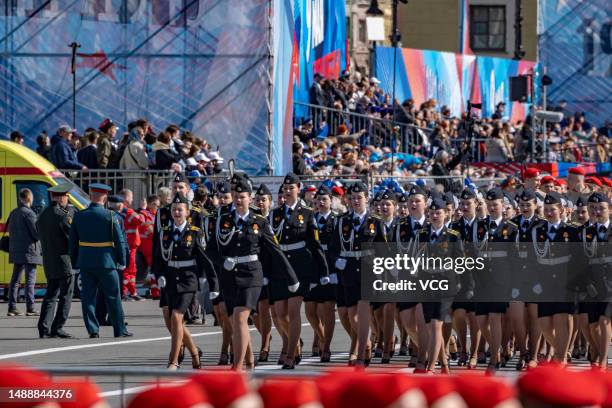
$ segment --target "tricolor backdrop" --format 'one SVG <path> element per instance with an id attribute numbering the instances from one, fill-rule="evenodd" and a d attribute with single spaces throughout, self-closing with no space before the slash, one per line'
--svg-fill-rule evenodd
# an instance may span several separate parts
<path id="1" fill-rule="evenodd" d="M 467 100 L 477 103 L 482 103 L 482 114 L 489 117 L 495 110 L 496 104 L 502 101 L 506 102 L 506 113 L 511 120 L 523 119 L 525 115 L 525 107 L 519 103 L 511 103 L 509 99 L 509 77 L 529 73 L 535 66 L 534 62 L 460 54 L 435 51 L 397 48 L 395 88 L 396 98 L 401 102 L 412 97 L 417 105 L 431 98 L 436 99 L 439 106 L 447 105 L 455 116 L 465 111 Z M 387 92 L 393 92 L 393 57 L 394 49 L 390 47 L 378 47 L 376 55 L 376 74 L 381 81 L 381 87 Z"/>

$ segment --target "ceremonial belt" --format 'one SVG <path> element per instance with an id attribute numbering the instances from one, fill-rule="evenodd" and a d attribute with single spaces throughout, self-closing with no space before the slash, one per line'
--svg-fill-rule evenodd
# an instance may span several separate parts
<path id="1" fill-rule="evenodd" d="M 539 263 L 539 264 L 552 266 L 553 265 L 557 265 L 569 262 L 569 261 L 571 257 L 570 255 L 554 258 L 538 258 L 537 262 Z"/>
<path id="2" fill-rule="evenodd" d="M 496 258 L 505 257 L 509 254 L 508 253 L 507 251 L 488 251 L 484 253 L 485 257 L 492 258 Z"/>
<path id="3" fill-rule="evenodd" d="M 371 255 L 374 255 L 374 250 L 369 249 L 371 250 L 355 251 L 341 251 L 340 253 L 340 257 L 347 258 L 359 258 Z"/>
<path id="4" fill-rule="evenodd" d="M 322 249 L 325 251 L 329 250 L 328 249 L 328 245 L 326 244 L 321 244 Z"/>
<path id="5" fill-rule="evenodd" d="M 595 258 L 589 259 L 589 264 L 593 265 L 594 264 L 603 264 L 612 263 L 612 256 L 607 256 L 609 257 L 605 257 Z"/>
<path id="6" fill-rule="evenodd" d="M 518 257 L 521 258 L 527 258 L 528 256 L 528 251 L 518 251 Z"/>
<path id="7" fill-rule="evenodd" d="M 281 250 L 286 251 L 291 251 L 301 249 L 306 247 L 306 242 L 304 241 L 300 241 L 292 244 L 280 245 Z"/>
<path id="8" fill-rule="evenodd" d="M 229 257 L 227 258 L 236 261 L 233 263 L 237 264 L 241 264 L 245 263 L 258 261 L 258 257 L 255 253 L 251 255 L 236 257 Z"/>
<path id="9" fill-rule="evenodd" d="M 193 260 L 177 261 L 168 261 L 168 267 L 175 268 L 184 268 L 194 266 L 197 264 L 195 260 L 191 259 Z"/>
<path id="10" fill-rule="evenodd" d="M 136 233 L 137 231 L 137 229 L 129 229 L 124 232 L 128 233 Z"/>
<path id="11" fill-rule="evenodd" d="M 86 247 L 94 247 L 98 248 L 107 247 L 113 247 L 113 242 L 107 241 L 109 242 L 89 242 L 79 241 L 79 246 Z"/>

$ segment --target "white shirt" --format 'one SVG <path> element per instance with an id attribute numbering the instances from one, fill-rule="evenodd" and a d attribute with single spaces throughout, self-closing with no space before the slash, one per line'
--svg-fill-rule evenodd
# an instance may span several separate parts
<path id="1" fill-rule="evenodd" d="M 604 239 L 610 224 L 610 220 L 608 220 L 605 224 L 597 223 L 596 227 L 599 240 L 600 239 Z M 602 225 L 603 226 L 606 228 L 606 232 L 600 232 L 599 229 Z"/>
<path id="2" fill-rule="evenodd" d="M 175 223 L 175 230 L 178 230 L 181 234 L 185 228 L 187 224 L 187 223 L 186 219 L 181 225 L 176 225 Z"/>
<path id="3" fill-rule="evenodd" d="M 286 206 L 286 214 L 288 214 L 289 210 L 294 211 L 298 203 L 298 201 L 296 201 L 293 205 L 289 206 L 291 205 L 285 204 Z"/>
<path id="4" fill-rule="evenodd" d="M 500 217 L 494 220 L 491 220 L 491 222 L 495 222 L 496 226 L 496 228 L 500 227 L 503 221 L 503 217 Z"/>
<path id="5" fill-rule="evenodd" d="M 465 224 L 468 228 L 472 226 L 474 221 L 475 221 L 476 217 L 475 216 L 469 220 L 467 218 L 463 217 L 464 218 L 464 222 Z"/>
<path id="6" fill-rule="evenodd" d="M 425 225 L 426 219 L 427 218 L 423 215 L 420 220 L 416 220 L 412 217 L 411 216 L 412 225 L 413 230 L 414 228 L 414 224 L 418 222 L 421 226 L 421 228 Z"/>
<path id="7" fill-rule="evenodd" d="M 439 239 L 441 235 L 443 228 L 444 230 L 444 224 L 442 227 L 434 231 L 431 232 L 433 233 L 429 236 L 431 237 L 431 235 L 436 234 L 437 239 Z M 432 228 L 433 230 L 433 225 Z"/>
<path id="8" fill-rule="evenodd" d="M 359 214 L 355 212 L 353 214 L 353 218 L 355 219 L 359 219 L 359 227 L 362 224 L 367 213 L 367 211 L 366 209 L 363 213 Z"/>
<path id="9" fill-rule="evenodd" d="M 547 226 L 547 234 L 549 238 L 549 239 L 553 240 L 556 234 L 557 233 L 553 234 L 551 231 L 551 230 L 553 227 L 558 231 L 560 223 L 560 221 L 554 224 L 548 223 Z"/>
<path id="10" fill-rule="evenodd" d="M 251 212 L 247 210 L 247 211 L 244 215 L 240 215 L 237 211 L 236 214 L 236 223 L 241 219 L 245 222 L 247 221 L 250 213 Z"/>

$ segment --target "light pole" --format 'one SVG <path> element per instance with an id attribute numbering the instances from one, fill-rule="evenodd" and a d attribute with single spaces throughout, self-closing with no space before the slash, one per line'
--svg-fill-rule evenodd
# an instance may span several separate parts
<path id="1" fill-rule="evenodd" d="M 71 49 L 71 72 L 73 81 L 72 82 L 72 113 L 73 117 L 72 124 L 73 129 L 76 129 L 76 69 L 77 71 L 76 62 L 76 55 L 77 49 L 82 46 L 76 42 L 72 42 L 72 43 L 68 45 Z"/>

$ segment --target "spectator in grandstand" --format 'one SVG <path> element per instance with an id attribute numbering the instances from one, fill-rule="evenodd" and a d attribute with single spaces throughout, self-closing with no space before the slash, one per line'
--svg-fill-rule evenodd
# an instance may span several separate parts
<path id="1" fill-rule="evenodd" d="M 313 105 L 325 106 L 325 102 L 324 93 L 321 83 L 323 78 L 320 74 L 316 73 L 314 76 L 314 81 L 310 88 L 309 93 L 309 103 Z"/>
<path id="2" fill-rule="evenodd" d="M 97 158 L 97 146 L 98 134 L 95 129 L 88 129 L 85 133 L 85 137 L 84 137 L 87 142 L 87 144 L 77 152 L 77 159 L 87 167 L 91 169 L 95 169 L 98 165 Z"/>
<path id="3" fill-rule="evenodd" d="M 73 149 L 70 145 L 75 130 L 67 125 L 61 125 L 56 134 L 52 137 L 51 142 L 50 160 L 58 169 L 64 169 L 87 170 L 87 167 L 78 160 Z"/>
<path id="4" fill-rule="evenodd" d="M 9 214 L 8 230 L 10 234 L 9 249 L 9 263 L 13 263 L 13 274 L 9 285 L 8 316 L 19 316 L 24 314 L 17 309 L 17 302 L 21 277 L 24 272 L 26 276 L 26 285 L 25 290 L 27 310 L 26 315 L 37 317 L 38 313 L 35 309 L 35 303 L 34 292 L 36 276 L 36 266 L 42 264 L 42 256 L 38 230 L 36 223 L 36 214 L 31 208 L 34 196 L 31 190 L 24 188 L 19 191 L 19 206 Z"/>
<path id="5" fill-rule="evenodd" d="M 505 112 L 505 103 L 503 102 L 499 102 L 496 106 L 496 110 L 493 114 L 492 117 L 492 119 L 497 120 L 501 120 L 504 118 Z"/>
<path id="6" fill-rule="evenodd" d="M 37 137 L 37 142 L 38 148 L 37 146 L 36 152 L 43 157 L 48 160 L 49 159 L 50 149 L 50 145 L 49 138 L 45 130 Z"/>
<path id="7" fill-rule="evenodd" d="M 610 120 L 606 120 L 603 127 L 601 127 L 598 129 L 598 133 L 608 138 L 612 138 L 612 123 Z"/>
<path id="8" fill-rule="evenodd" d="M 486 162 L 501 163 L 507 162 L 512 160 L 512 152 L 509 146 L 505 136 L 505 132 L 500 128 L 495 128 L 492 132 L 486 143 Z"/>
<path id="9" fill-rule="evenodd" d="M 10 141 L 20 144 L 24 145 L 24 136 L 18 131 L 12 131 L 10 135 Z"/>
<path id="10" fill-rule="evenodd" d="M 167 170 L 171 169 L 173 164 L 180 162 L 180 157 L 178 153 L 171 149 L 171 143 L 172 139 L 170 134 L 167 130 L 159 133 L 157 140 L 153 145 L 153 153 L 155 156 L 155 163 L 154 168 L 160 170 Z"/>
<path id="11" fill-rule="evenodd" d="M 595 153 L 596 154 L 595 161 L 599 163 L 604 163 L 610 161 L 610 152 L 611 148 L 609 139 L 603 135 L 599 135 L 597 138 L 597 143 Z"/>
<path id="12" fill-rule="evenodd" d="M 116 143 L 114 141 L 118 128 L 111 120 L 107 118 L 103 121 L 99 127 L 100 133 L 97 143 L 97 151 L 96 149 L 98 168 L 105 169 L 110 168 L 108 169 L 118 168 L 118 163 L 119 161 Z"/>
<path id="13" fill-rule="evenodd" d="M 147 155 L 144 141 L 145 135 L 145 129 L 139 126 L 135 126 L 130 132 L 125 149 L 120 160 L 120 169 L 135 171 L 147 170 L 149 165 L 149 160 Z M 136 173 L 132 172 L 124 175 L 124 187 L 132 191 L 134 195 L 134 199 L 137 203 L 141 199 L 146 197 L 146 185 L 143 178 Z"/>
<path id="14" fill-rule="evenodd" d="M 439 150 L 436 154 L 434 158 L 434 163 L 431 169 L 431 174 L 434 176 L 450 176 L 452 170 L 460 164 L 463 157 L 463 153 L 462 152 L 451 159 L 449 153 L 444 150 Z M 453 191 L 453 184 L 452 180 L 448 178 L 443 178 L 439 184 L 442 184 L 445 192 Z"/>
<path id="15" fill-rule="evenodd" d="M 303 175 L 307 174 L 308 170 L 309 170 L 306 165 L 303 157 L 304 151 L 302 143 L 298 142 L 294 142 L 292 147 L 293 153 L 292 157 L 293 165 L 293 172 L 297 175 Z"/>

